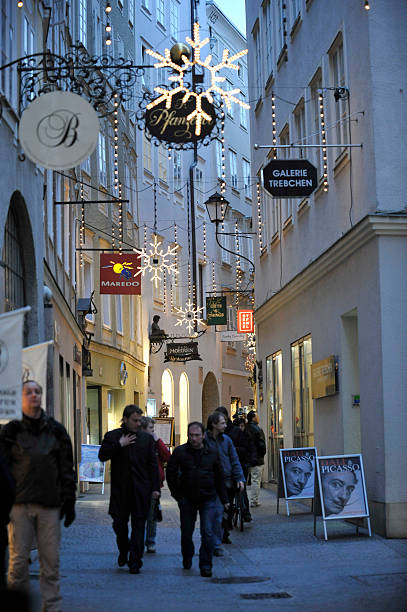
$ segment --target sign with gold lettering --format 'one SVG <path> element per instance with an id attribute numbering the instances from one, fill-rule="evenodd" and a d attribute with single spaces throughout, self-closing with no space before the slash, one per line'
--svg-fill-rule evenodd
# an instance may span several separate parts
<path id="1" fill-rule="evenodd" d="M 215 325 L 227 325 L 227 317 L 226 296 L 215 296 L 211 297 L 206 297 L 206 323 L 208 326 Z"/>
<path id="2" fill-rule="evenodd" d="M 171 107 L 166 109 L 166 100 L 160 103 L 146 111 L 145 118 L 145 125 L 151 135 L 162 141 L 174 143 L 198 142 L 210 134 L 216 123 L 216 115 L 214 107 L 206 98 L 202 98 L 202 109 L 207 115 L 211 117 L 210 121 L 202 119 L 200 135 L 195 134 L 196 115 L 189 117 L 194 113 L 195 107 L 195 100 L 192 96 L 185 102 L 183 102 L 185 92 L 180 92 L 172 97 Z"/>
<path id="3" fill-rule="evenodd" d="M 336 394 L 337 393 L 336 374 L 336 365 L 334 355 L 312 364 L 311 365 L 311 375 L 312 397 L 314 399 Z"/>

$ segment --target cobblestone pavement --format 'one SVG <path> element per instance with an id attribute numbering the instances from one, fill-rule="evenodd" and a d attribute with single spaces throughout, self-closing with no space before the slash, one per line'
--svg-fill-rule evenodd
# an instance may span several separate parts
<path id="1" fill-rule="evenodd" d="M 181 566 L 178 508 L 164 488 L 162 502 L 164 520 L 158 527 L 157 554 L 145 554 L 143 570 L 138 576 L 116 566 L 117 553 L 110 518 L 107 514 L 107 494 L 86 494 L 77 501 L 77 521 L 68 529 L 63 528 L 61 563 L 63 606 L 64 612 L 116 612 L 137 610 L 141 612 L 154 610 L 200 612 L 250 610 L 296 610 L 318 612 L 365 611 L 407 611 L 407 540 L 386 540 L 377 536 L 369 538 L 363 529 L 357 537 L 353 526 L 342 521 L 332 521 L 328 526 L 329 542 L 324 541 L 321 521 L 318 522 L 317 538 L 313 537 L 313 519 L 303 504 L 291 503 L 292 514 L 287 518 L 284 504 L 280 504 L 280 514 L 276 515 L 276 500 L 273 491 L 261 489 L 261 507 L 253 509 L 254 520 L 243 533 L 232 531 L 233 544 L 225 546 L 225 557 L 214 559 L 213 579 L 200 578 L 197 556 L 190 571 L 183 570 Z M 38 605 L 39 590 L 37 562 L 31 568 L 33 592 Z M 195 543 L 199 548 L 199 532 L 197 528 Z"/>

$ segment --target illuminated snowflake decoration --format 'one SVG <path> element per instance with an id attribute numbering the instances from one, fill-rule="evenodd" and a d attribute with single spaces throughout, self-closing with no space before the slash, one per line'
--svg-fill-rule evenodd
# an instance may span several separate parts
<path id="1" fill-rule="evenodd" d="M 250 105 L 235 97 L 240 94 L 240 89 L 225 90 L 219 85 L 225 83 L 226 77 L 217 75 L 221 69 L 226 68 L 238 71 L 239 67 L 234 61 L 247 54 L 248 50 L 242 50 L 229 57 L 229 49 L 224 49 L 221 61 L 215 65 L 211 65 L 212 56 L 208 55 L 205 60 L 201 60 L 201 49 L 210 42 L 208 37 L 200 41 L 199 23 L 195 23 L 193 28 L 194 34 L 194 39 L 186 37 L 186 41 L 194 50 L 192 61 L 186 55 L 181 56 L 183 63 L 182 67 L 172 61 L 170 50 L 166 48 L 163 55 L 148 48 L 147 53 L 159 61 L 153 67 L 158 68 L 172 68 L 177 74 L 169 76 L 168 80 L 177 84 L 173 89 L 167 89 L 160 87 L 153 88 L 160 96 L 148 104 L 146 108 L 150 109 L 165 101 L 166 110 L 171 108 L 173 96 L 181 92 L 185 92 L 182 103 L 186 102 L 191 97 L 195 98 L 195 108 L 187 117 L 188 122 L 195 118 L 195 133 L 198 137 L 201 133 L 202 120 L 211 121 L 211 117 L 202 109 L 202 101 L 205 97 L 209 103 L 213 104 L 213 94 L 218 94 L 228 109 L 235 103 L 246 109 L 250 109 Z M 204 91 L 200 93 L 189 90 L 184 81 L 185 71 L 195 65 L 200 66 L 210 73 L 210 86 Z"/>
<path id="2" fill-rule="evenodd" d="M 135 277 L 141 274 L 144 278 L 145 273 L 151 272 L 150 280 L 155 283 L 155 287 L 158 288 L 158 282 L 162 280 L 162 274 L 166 272 L 178 274 L 176 262 L 176 252 L 179 246 L 168 247 L 166 252 L 161 248 L 162 242 L 154 232 L 153 237 L 153 241 L 149 243 L 150 248 L 147 247 L 135 250 L 143 260 L 143 264 L 138 266 L 138 270 L 133 277 Z"/>
<path id="3" fill-rule="evenodd" d="M 204 324 L 200 317 L 203 307 L 198 308 L 194 308 L 194 304 L 189 297 L 185 309 L 176 307 L 175 310 L 177 312 L 178 318 L 177 323 L 176 321 L 175 326 L 182 325 L 186 325 L 190 334 L 196 323 L 201 325 L 205 325 Z"/>
<path id="4" fill-rule="evenodd" d="M 247 349 L 254 352 L 256 351 L 256 342 L 255 333 L 247 333 L 246 344 Z"/>

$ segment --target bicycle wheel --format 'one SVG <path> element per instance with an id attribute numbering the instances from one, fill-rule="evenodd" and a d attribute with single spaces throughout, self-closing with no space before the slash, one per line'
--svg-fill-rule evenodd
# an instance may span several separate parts
<path id="1" fill-rule="evenodd" d="M 238 497 L 237 502 L 238 502 L 237 506 L 238 510 L 238 522 L 240 531 L 243 532 L 244 528 L 244 518 L 243 520 L 244 513 L 244 509 L 243 496 L 241 491 L 239 489 L 238 493 Z"/>

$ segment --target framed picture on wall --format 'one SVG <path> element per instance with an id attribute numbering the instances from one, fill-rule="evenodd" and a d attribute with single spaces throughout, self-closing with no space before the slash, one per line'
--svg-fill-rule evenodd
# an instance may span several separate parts
<path id="1" fill-rule="evenodd" d="M 280 449 L 281 472 L 283 481 L 284 493 L 286 499 L 307 499 L 314 498 L 315 468 L 315 464 L 317 452 L 315 447 L 300 448 Z"/>

